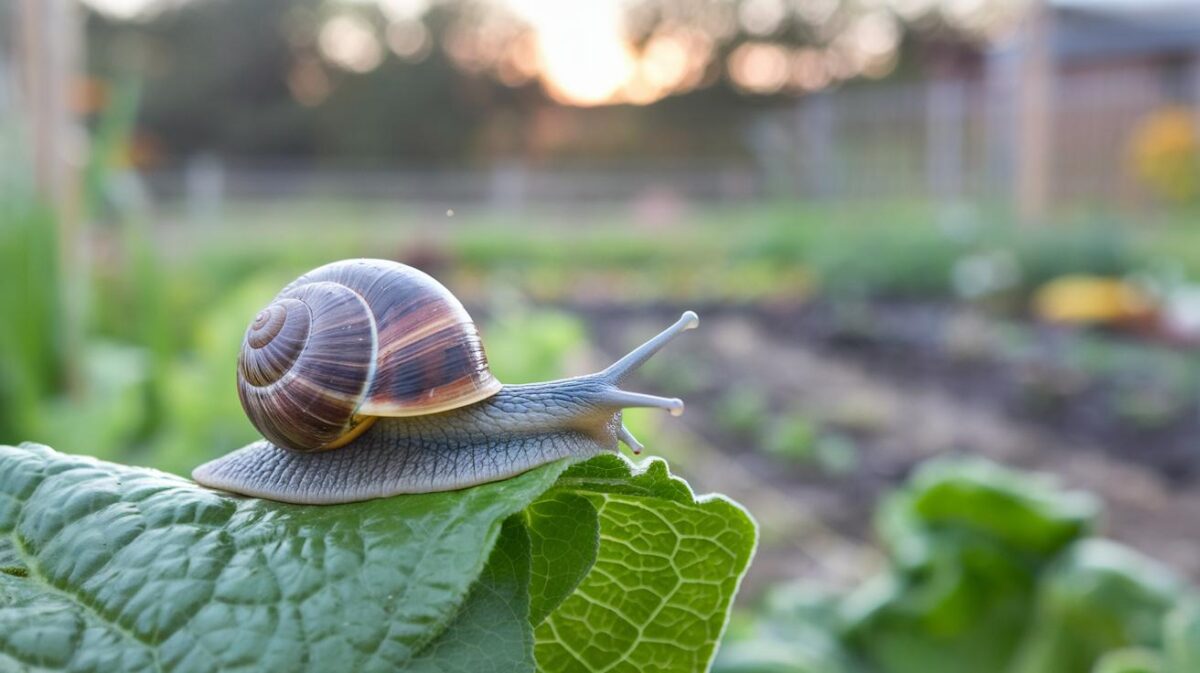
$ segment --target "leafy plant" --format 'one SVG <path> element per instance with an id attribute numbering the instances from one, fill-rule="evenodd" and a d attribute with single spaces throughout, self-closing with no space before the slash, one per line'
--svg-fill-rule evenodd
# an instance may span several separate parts
<path id="1" fill-rule="evenodd" d="M 1199 670 L 1200 609 L 1186 586 L 1162 566 L 1115 542 L 1087 537 L 1099 510 L 1087 495 L 1059 491 L 1052 482 L 983 462 L 954 460 L 929 463 L 880 509 L 879 526 L 892 566 L 848 596 L 785 603 L 821 607 L 781 610 L 779 600 L 769 600 L 756 618 L 734 631 L 717 664 L 722 673 L 1190 673 Z"/>
<path id="2" fill-rule="evenodd" d="M 985 463 L 934 463 L 919 472 L 908 487 L 892 497 L 880 511 L 879 529 L 895 565 L 891 571 L 850 599 L 850 635 L 855 646 L 887 673 L 1003 671 L 1025 630 L 1025 616 L 1032 610 L 1039 571 L 1089 528 L 1096 509 L 1092 501 L 1079 494 L 1061 494 L 1048 485 Z"/>
<path id="3" fill-rule="evenodd" d="M 784 416 L 774 422 L 763 446 L 767 452 L 782 459 L 802 464 L 812 464 L 830 474 L 844 474 L 852 470 L 857 464 L 857 447 L 851 439 L 843 434 L 823 430 L 816 421 L 797 411 Z"/>
<path id="4" fill-rule="evenodd" d="M 766 431 L 770 416 L 769 401 L 766 395 L 761 389 L 744 386 L 740 386 L 729 390 L 720 398 L 714 411 L 716 423 L 726 431 L 750 439 L 756 439 Z"/>
<path id="5" fill-rule="evenodd" d="M 1111 541 L 1090 539 L 1075 544 L 1053 565 L 1042 579 L 1038 603 L 1026 640 L 1013 668 L 1014 673 L 1052 673 L 1086 670 L 1107 652 L 1129 647 L 1162 648 L 1163 621 L 1185 589 L 1165 568 Z M 1112 661 L 1124 661 L 1122 656 L 1114 656 Z"/>
<path id="6" fill-rule="evenodd" d="M 1130 648 L 1125 650 L 1120 650 L 1109 653 L 1099 660 L 1094 668 L 1092 673 L 1163 673 L 1164 665 L 1160 654 L 1152 650 L 1140 648 Z"/>
<path id="7" fill-rule="evenodd" d="M 1166 618 L 1164 628 L 1165 653 L 1168 664 L 1168 670 L 1172 673 L 1200 670 L 1200 602 L 1193 598 L 1183 602 Z"/>
<path id="8" fill-rule="evenodd" d="M 0 448 L 0 669 L 71 671 L 157 670 L 356 671 L 474 671 L 701 670 L 708 665 L 723 630 L 730 604 L 752 554 L 756 532 L 752 520 L 739 506 L 717 495 L 698 498 L 657 459 L 635 466 L 619 456 L 605 455 L 580 464 L 552 463 L 511 479 L 455 492 L 405 496 L 331 507 L 297 506 L 225 495 L 163 473 L 61 454 L 39 444 Z"/>
<path id="9" fill-rule="evenodd" d="M 770 453 L 785 459 L 801 462 L 809 462 L 813 460 L 816 446 L 821 435 L 821 431 L 816 422 L 802 412 L 793 412 L 779 419 L 771 425 L 771 430 L 763 447 Z"/>
<path id="10" fill-rule="evenodd" d="M 54 215 L 49 209 L 23 197 L 16 189 L 0 192 L 0 262 L 4 275 L 0 288 L 0 314 L 10 317 L 0 322 L 0 360 L 5 364 L 0 370 L 0 438 L 24 437 L 35 430 L 39 404 L 48 396 L 60 392 L 64 380 L 62 325 L 63 317 L 56 249 L 58 245 Z"/>
<path id="11" fill-rule="evenodd" d="M 550 379 L 568 369 L 572 356 L 577 360 L 581 349 L 586 343 L 585 324 L 577 317 L 566 313 L 547 310 L 529 311 L 514 301 L 500 306 L 497 318 L 488 322 L 484 328 L 489 358 L 494 374 L 503 381 L 528 382 Z"/>
<path id="12" fill-rule="evenodd" d="M 838 599 L 836 595 L 798 584 L 786 584 L 771 588 L 761 602 L 757 619 L 744 621 L 736 631 L 732 627 L 728 642 L 723 645 L 713 668 L 714 673 L 856 673 L 862 669 L 851 657 L 833 628 L 837 621 Z"/>

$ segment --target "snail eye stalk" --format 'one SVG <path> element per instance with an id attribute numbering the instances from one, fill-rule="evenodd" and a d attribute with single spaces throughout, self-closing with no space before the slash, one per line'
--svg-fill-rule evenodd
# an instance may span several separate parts
<path id="1" fill-rule="evenodd" d="M 600 373 L 600 378 L 605 379 L 616 385 L 641 366 L 668 343 L 685 331 L 696 328 L 699 323 L 698 315 L 692 311 L 685 311 L 674 324 L 636 348 Z"/>
<path id="2" fill-rule="evenodd" d="M 635 438 L 626 426 L 623 423 L 618 430 L 617 434 L 619 439 L 627 445 L 635 455 L 640 455 L 645 448 L 643 444 Z"/>
<path id="3" fill-rule="evenodd" d="M 667 344 L 683 332 L 696 327 L 699 321 L 697 314 L 687 310 L 674 324 L 636 348 L 612 365 L 595 376 L 606 385 L 591 401 L 596 404 L 617 409 L 632 408 L 655 408 L 667 410 L 672 416 L 681 416 L 684 410 L 684 402 L 677 398 L 669 398 L 623 390 L 618 387 L 621 382 Z M 623 423 L 617 430 L 617 438 L 628 446 L 635 455 L 641 453 L 644 447 Z"/>
<path id="4" fill-rule="evenodd" d="M 681 416 L 684 410 L 684 402 L 678 398 L 669 398 L 611 388 L 600 393 L 596 399 L 599 404 L 621 408 L 657 408 L 666 410 L 673 416 Z"/>

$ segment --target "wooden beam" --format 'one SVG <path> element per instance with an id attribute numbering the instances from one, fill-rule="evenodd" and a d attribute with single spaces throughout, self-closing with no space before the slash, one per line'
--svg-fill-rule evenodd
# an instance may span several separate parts
<path id="1" fill-rule="evenodd" d="M 1015 199 L 1020 220 L 1025 224 L 1044 221 L 1049 207 L 1052 180 L 1051 161 L 1053 154 L 1053 96 L 1055 61 L 1053 50 L 1053 20 L 1052 11 L 1043 0 L 1032 0 L 1020 40 L 1020 72 L 1017 87 L 1017 148 L 1015 185 L 1016 189 Z"/>
<path id="2" fill-rule="evenodd" d="M 82 72 L 82 28 L 76 0 L 19 0 L 17 7 L 16 36 L 17 63 L 25 123 L 28 130 L 34 182 L 38 198 L 54 215 L 58 253 L 60 329 L 56 336 L 60 341 L 65 391 L 72 396 L 79 394 L 81 387 L 78 362 L 82 350 L 87 274 L 81 229 L 81 200 L 80 177 L 87 147 L 72 98 Z"/>
<path id="3" fill-rule="evenodd" d="M 82 158 L 79 154 L 77 122 L 71 104 L 72 87 L 79 72 L 80 47 L 79 26 L 74 0 L 20 0 L 19 9 L 18 59 L 27 121 L 31 130 L 31 147 L 35 182 L 40 195 L 50 203 L 61 205 L 75 197 L 76 179 Z"/>

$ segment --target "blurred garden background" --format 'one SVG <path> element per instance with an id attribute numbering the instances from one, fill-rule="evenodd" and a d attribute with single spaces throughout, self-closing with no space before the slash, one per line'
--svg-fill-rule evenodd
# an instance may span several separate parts
<path id="1" fill-rule="evenodd" d="M 701 492 L 721 491 L 745 504 L 760 522 L 762 539 L 718 662 L 718 670 L 826 673 L 1200 673 L 1200 653 L 1200 439 L 1200 4 L 1187 0 L 20 0 L 0 5 L 0 443 L 25 442 L 180 473 L 256 438 L 233 389 L 235 359 L 246 324 L 286 282 L 322 263 L 352 256 L 388 257 L 426 270 L 454 290 L 478 321 L 497 378 L 515 384 L 595 371 L 690 307 L 703 323 L 649 365 L 635 388 L 686 399 L 684 418 L 629 413 L 633 432 Z"/>

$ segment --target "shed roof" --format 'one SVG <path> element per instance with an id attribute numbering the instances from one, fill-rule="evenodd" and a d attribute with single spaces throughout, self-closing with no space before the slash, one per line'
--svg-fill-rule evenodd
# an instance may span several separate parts
<path id="1" fill-rule="evenodd" d="M 1055 51 L 1061 59 L 1080 59 L 1193 52 L 1200 55 L 1200 2 L 1173 0 L 1051 0 L 1055 11 L 1054 38 Z"/>

